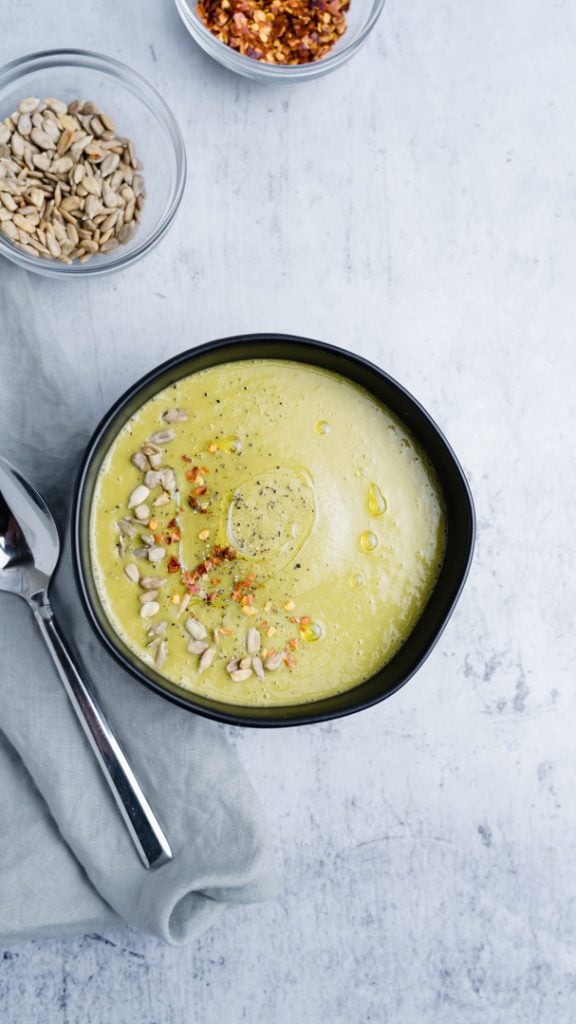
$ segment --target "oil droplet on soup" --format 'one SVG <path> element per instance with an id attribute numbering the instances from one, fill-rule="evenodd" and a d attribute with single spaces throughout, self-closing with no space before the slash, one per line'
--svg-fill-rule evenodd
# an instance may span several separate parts
<path id="1" fill-rule="evenodd" d="M 330 425 L 327 421 L 323 420 L 318 420 L 315 425 L 315 430 L 317 434 L 322 435 L 326 435 L 330 433 Z"/>
<path id="2" fill-rule="evenodd" d="M 354 588 L 358 588 L 364 585 L 365 581 L 364 576 L 360 573 L 354 573 L 350 578 L 350 585 Z"/>
<path id="3" fill-rule="evenodd" d="M 363 549 L 368 552 L 374 551 L 379 546 L 379 537 L 372 531 L 367 530 L 362 533 L 360 537 L 360 544 Z"/>
<path id="4" fill-rule="evenodd" d="M 324 635 L 324 628 L 319 622 L 313 621 L 304 626 L 300 631 L 303 639 L 309 643 L 313 643 L 321 639 Z"/>
<path id="5" fill-rule="evenodd" d="M 368 509 L 371 516 L 376 517 L 382 516 L 387 511 L 387 502 L 381 490 L 377 484 L 371 483 L 369 488 L 368 499 Z"/>

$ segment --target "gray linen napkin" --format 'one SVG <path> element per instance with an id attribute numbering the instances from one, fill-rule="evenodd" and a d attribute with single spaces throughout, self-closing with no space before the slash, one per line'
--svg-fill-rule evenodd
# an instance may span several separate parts
<path id="1" fill-rule="evenodd" d="M 69 551 L 66 546 L 52 590 L 53 605 L 167 833 L 175 860 L 152 872 L 142 866 L 39 636 L 31 613 L 22 600 L 0 593 L 0 937 L 12 940 L 51 935 L 63 936 L 124 922 L 180 945 L 211 923 L 224 904 L 265 900 L 276 893 L 278 885 L 268 830 L 259 803 L 234 752 L 219 726 L 189 714 L 148 691 L 116 665 L 100 646 L 86 620 L 75 589 Z M 89 385 L 76 365 L 73 372 L 59 344 L 37 312 L 28 275 L 4 262 L 0 268 L 0 451 L 19 468 L 44 495 L 62 527 L 79 454 L 95 424 Z"/>

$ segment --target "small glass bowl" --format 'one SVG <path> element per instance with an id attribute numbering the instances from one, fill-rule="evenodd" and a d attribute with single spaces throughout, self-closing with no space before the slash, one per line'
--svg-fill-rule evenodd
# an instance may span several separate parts
<path id="1" fill-rule="evenodd" d="M 360 48 L 374 27 L 383 9 L 385 0 L 351 0 L 350 7 L 346 15 L 347 23 L 346 31 L 327 55 L 315 62 L 296 65 L 285 65 L 271 64 L 246 57 L 222 42 L 207 29 L 197 13 L 197 0 L 175 0 L 177 9 L 189 33 L 206 53 L 228 69 L 246 77 L 261 81 L 302 81 L 322 76 L 336 69 L 352 57 Z"/>
<path id="2" fill-rule="evenodd" d="M 4 235 L 0 233 L 0 254 L 25 269 L 49 277 L 87 277 L 108 274 L 125 268 L 139 260 L 157 244 L 171 225 L 181 200 L 186 178 L 186 156 L 182 135 L 172 113 L 156 90 L 137 73 L 122 63 L 100 54 L 79 50 L 59 50 L 30 54 L 0 68 L 0 121 L 11 115 L 22 98 L 30 96 L 41 98 L 53 97 L 69 103 L 76 99 L 91 101 L 115 120 L 119 134 L 133 140 L 136 154 L 143 164 L 146 197 L 142 210 L 142 219 L 132 239 L 109 254 L 97 254 L 88 262 L 67 264 L 41 257 L 35 258 L 20 250 Z"/>

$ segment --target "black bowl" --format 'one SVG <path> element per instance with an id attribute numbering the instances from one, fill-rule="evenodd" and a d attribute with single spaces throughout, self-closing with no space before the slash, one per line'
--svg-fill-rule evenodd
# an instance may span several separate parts
<path id="1" fill-rule="evenodd" d="M 283 726 L 316 722 L 340 717 L 368 707 L 390 696 L 408 681 L 427 658 L 450 617 L 467 576 L 471 562 L 475 531 L 474 509 L 470 491 L 461 467 L 442 433 L 424 409 L 405 389 L 372 363 L 331 345 L 297 337 L 271 334 L 238 336 L 209 343 L 174 357 L 139 380 L 114 405 L 97 428 L 89 444 L 81 466 L 75 492 L 72 521 L 73 551 L 76 575 L 86 612 L 98 637 L 125 669 L 154 691 L 189 710 L 230 724 L 256 726 Z M 424 450 L 437 474 L 445 499 L 447 523 L 447 546 L 439 578 L 420 619 L 400 650 L 379 672 L 353 689 L 306 704 L 271 708 L 230 705 L 186 692 L 140 661 L 114 632 L 100 601 L 92 574 L 89 541 L 89 517 L 97 476 L 108 449 L 127 419 L 156 393 L 186 375 L 225 362 L 258 358 L 275 358 L 305 363 L 331 370 L 359 384 L 384 403 L 403 422 Z"/>

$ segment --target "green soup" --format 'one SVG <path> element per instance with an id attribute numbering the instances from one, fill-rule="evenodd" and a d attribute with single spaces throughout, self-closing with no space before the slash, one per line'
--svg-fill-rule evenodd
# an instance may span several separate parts
<path id="1" fill-rule="evenodd" d="M 101 600 L 115 631 L 141 660 L 184 689 L 232 704 L 272 706 L 308 702 L 356 686 L 386 664 L 408 637 L 435 586 L 445 547 L 445 519 L 440 489 L 429 463 L 405 427 L 369 393 L 336 374 L 302 364 L 278 360 L 253 360 L 225 364 L 188 376 L 153 397 L 127 422 L 111 446 L 100 472 L 91 514 L 92 563 Z"/>

